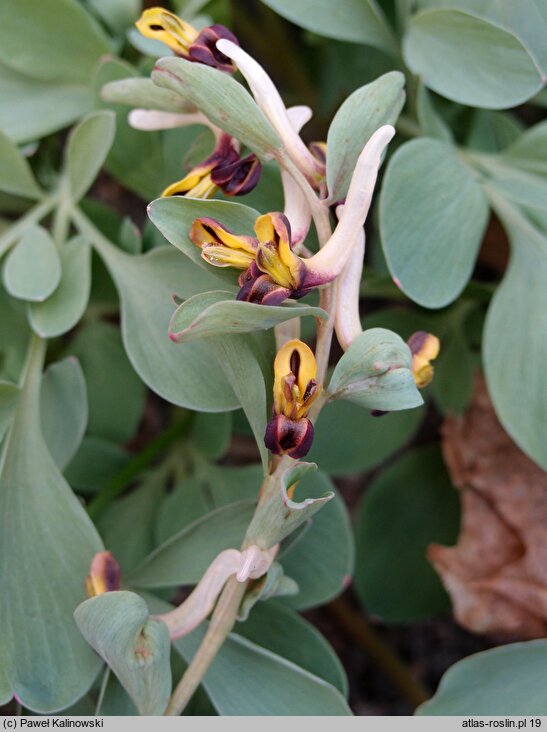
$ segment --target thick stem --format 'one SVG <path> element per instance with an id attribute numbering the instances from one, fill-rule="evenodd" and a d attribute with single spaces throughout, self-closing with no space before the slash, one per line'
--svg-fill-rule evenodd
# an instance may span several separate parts
<path id="1" fill-rule="evenodd" d="M 200 646 L 174 692 L 164 714 L 168 716 L 178 716 L 183 711 L 201 682 L 215 657 L 235 624 L 240 603 L 246 591 L 247 583 L 238 581 L 233 575 L 227 582 L 214 611 L 205 636 Z"/>

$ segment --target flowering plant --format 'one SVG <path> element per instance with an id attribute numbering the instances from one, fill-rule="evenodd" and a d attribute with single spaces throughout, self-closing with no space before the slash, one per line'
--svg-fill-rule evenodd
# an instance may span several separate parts
<path id="1" fill-rule="evenodd" d="M 538 94 L 535 38 L 497 18 L 431 3 L 400 3 L 390 19 L 371 1 L 334 15 L 319 1 L 316 17 L 281 0 L 266 4 L 317 35 L 315 53 L 347 54 L 348 46 L 318 39 L 321 35 L 378 47 L 390 63 L 344 100 L 332 118 L 306 133 L 313 111 L 307 104 L 288 105 L 254 49 L 253 36 L 235 16 L 233 29 L 197 13 L 205 3 L 190 3 L 187 14 L 137 3 L 53 0 L 51 16 L 34 0 L 0 10 L 0 79 L 11 92 L 11 117 L 0 114 L 0 208 L 15 221 L 1 220 L 0 540 L 4 562 L 0 577 L 0 701 L 43 713 L 93 703 L 96 714 L 350 714 L 345 674 L 330 645 L 295 611 L 321 605 L 339 595 L 352 581 L 365 608 L 389 621 L 420 618 L 445 610 L 449 598 L 425 557 L 427 543 L 456 541 L 459 507 L 437 447 L 419 447 L 382 474 L 363 503 L 357 522 L 357 567 L 347 509 L 330 478 L 375 469 L 414 437 L 422 419 L 425 393 L 441 415 L 462 413 L 469 402 L 486 306 L 483 358 L 489 389 L 500 420 L 527 456 L 545 466 L 545 444 L 538 434 L 544 341 L 527 330 L 527 311 L 543 317 L 546 238 L 542 213 L 544 126 L 525 132 L 501 110 Z M 491 282 L 468 282 L 491 206 L 515 247 L 509 270 L 493 299 Z M 478 28 L 493 48 L 510 46 L 517 66 L 500 85 L 474 42 Z M 414 707 L 428 695 L 400 661 L 390 662 L 383 651 L 379 659 Z M 451 65 L 465 62 L 445 23 L 463 35 L 468 53 L 483 65 L 486 90 L 463 72 L 458 86 Z M 456 136 L 463 105 L 477 105 L 484 90 L 487 109 L 478 109 L 463 143 Z M 406 302 L 407 295 L 421 307 L 362 314 L 362 302 Z M 451 709 L 450 685 L 421 711 Z M 5 28 L 28 27 L 28 46 L 15 44 Z M 451 52 L 429 64 L 439 32 Z M 54 134 L 75 121 L 63 147 Z M 284 29 L 278 16 L 263 8 L 274 30 Z M 517 400 L 507 387 L 518 376 L 522 385 Z M 380 205 L 373 209 L 379 177 L 384 176 Z M 383 253 L 379 248 L 372 214 L 378 214 Z M 55 26 L 56 13 L 63 13 L 66 36 Z M 127 205 L 143 226 L 121 215 Z M 103 202 L 118 195 L 115 211 Z M 350 72 L 345 58 L 342 89 Z M 64 660 L 50 667 L 52 652 Z"/>

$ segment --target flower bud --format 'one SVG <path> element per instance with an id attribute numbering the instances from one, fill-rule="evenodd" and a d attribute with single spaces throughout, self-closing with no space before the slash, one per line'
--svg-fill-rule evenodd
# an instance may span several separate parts
<path id="1" fill-rule="evenodd" d="M 119 565 L 113 555 L 109 550 L 95 554 L 92 561 L 89 574 L 85 579 L 86 592 L 90 598 L 107 592 L 120 590 L 121 581 L 121 574 Z"/>
<path id="2" fill-rule="evenodd" d="M 412 354 L 412 371 L 417 388 L 423 388 L 429 384 L 432 380 L 434 375 L 434 368 L 430 362 L 438 357 L 440 349 L 440 340 L 434 335 L 421 330 L 412 334 L 407 342 Z"/>

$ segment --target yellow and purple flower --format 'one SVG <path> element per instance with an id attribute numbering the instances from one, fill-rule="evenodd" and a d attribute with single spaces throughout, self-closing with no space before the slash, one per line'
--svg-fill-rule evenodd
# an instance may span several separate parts
<path id="1" fill-rule="evenodd" d="M 434 335 L 424 331 L 419 331 L 412 334 L 407 341 L 409 347 L 412 354 L 412 372 L 417 387 L 421 389 L 428 385 L 432 381 L 434 374 L 434 368 L 430 362 L 436 359 L 440 351 L 440 340 Z"/>
<path id="2" fill-rule="evenodd" d="M 94 597 L 107 592 L 120 590 L 121 576 L 119 564 L 110 551 L 104 551 L 96 554 L 93 558 L 88 576 L 85 579 L 85 583 L 86 591 L 89 597 Z"/>
<path id="3" fill-rule="evenodd" d="M 225 133 L 221 133 L 213 153 L 207 159 L 196 166 L 185 176 L 180 180 L 168 186 L 162 193 L 162 197 L 180 195 L 205 199 L 214 195 L 219 188 L 227 195 L 232 196 L 244 195 L 252 190 L 257 184 L 260 178 L 262 167 L 260 162 L 255 154 L 250 154 L 241 159 L 239 152 L 239 143 L 232 137 Z"/>
<path id="4" fill-rule="evenodd" d="M 304 342 L 295 339 L 288 342 L 280 349 L 274 362 L 274 392 L 273 415 L 267 426 L 265 436 L 265 445 L 274 454 L 286 454 L 296 459 L 305 456 L 311 447 L 314 431 L 312 422 L 307 418 L 310 408 L 322 389 L 316 380 L 317 368 L 314 354 Z"/>
<path id="5" fill-rule="evenodd" d="M 217 24 L 207 27 L 200 31 L 174 14 L 161 7 L 153 7 L 144 11 L 136 24 L 137 29 L 146 37 L 163 42 L 178 56 L 190 61 L 213 67 L 232 74 L 236 68 L 234 62 L 220 51 L 216 45 L 219 40 L 225 39 L 238 46 L 238 40 L 231 31 L 222 25 Z"/>

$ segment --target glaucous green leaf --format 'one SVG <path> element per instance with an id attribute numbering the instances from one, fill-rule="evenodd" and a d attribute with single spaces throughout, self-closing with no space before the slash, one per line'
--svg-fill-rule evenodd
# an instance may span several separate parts
<path id="1" fill-rule="evenodd" d="M 91 81 L 95 65 L 101 56 L 110 52 L 109 43 L 99 25 L 76 0 L 17 0 L 17 3 L 2 3 L 0 10 L 0 62 L 18 72 L 40 80 L 59 83 L 84 84 Z"/>
<path id="2" fill-rule="evenodd" d="M 121 568 L 122 577 L 139 565 L 155 547 L 154 532 L 155 513 L 164 491 L 164 486 L 160 475 L 153 472 L 143 478 L 142 482 L 129 493 L 113 503 L 101 514 L 98 520 L 98 527 L 106 548 L 112 551 Z"/>
<path id="3" fill-rule="evenodd" d="M 339 361 L 332 376 L 328 389 L 334 398 L 346 399 L 366 408 L 393 411 L 421 406 L 423 400 L 416 387 L 411 370 L 411 355 L 407 344 L 394 332 L 381 328 L 372 328 L 364 332 L 355 339 Z"/>
<path id="4" fill-rule="evenodd" d="M 423 410 L 413 409 L 391 412 L 380 417 L 375 417 L 367 410 L 355 404 L 342 400 L 326 403 L 315 426 L 314 441 L 307 459 L 317 463 L 320 469 L 331 475 L 340 476 L 358 473 L 377 466 L 408 442 L 417 430 L 424 417 Z"/>
<path id="5" fill-rule="evenodd" d="M 114 442 L 123 443 L 130 439 L 134 433 L 144 410 L 146 391 L 141 381 L 133 369 L 125 353 L 118 328 L 106 322 L 99 321 L 88 324 L 80 330 L 68 349 L 69 353 L 77 357 L 81 365 L 86 379 L 89 407 L 88 434 Z"/>
<path id="6" fill-rule="evenodd" d="M 104 163 L 114 139 L 115 129 L 115 115 L 109 110 L 100 110 L 91 113 L 84 118 L 79 123 L 71 132 L 68 139 L 65 155 L 65 165 L 70 195 L 74 202 L 78 202 L 86 193 L 94 181 Z"/>
<path id="7" fill-rule="evenodd" d="M 471 397 L 475 372 L 479 365 L 478 360 L 471 351 L 461 328 L 454 328 L 449 337 L 443 341 L 440 354 L 434 365 L 435 375 L 432 384 L 432 388 L 436 403 L 444 414 L 457 415 L 461 414 L 467 406 Z"/>
<path id="8" fill-rule="evenodd" d="M 26 708 L 44 713 L 61 710 L 79 699 L 90 687 L 100 668 L 100 661 L 82 639 L 73 621 L 72 612 L 85 597 L 84 581 L 94 554 L 102 549 L 100 538 L 82 506 L 70 489 L 50 455 L 40 431 L 40 383 L 45 344 L 35 338 L 30 350 L 16 413 L 3 445 L 0 479 L 0 556 L 7 558 L 0 571 L 0 643 L 3 669 L 11 691 Z M 62 663 L 52 663 L 52 658 L 62 659 Z"/>
<path id="9" fill-rule="evenodd" d="M 315 471 L 317 467 L 314 463 L 300 462 L 295 462 L 291 464 L 284 463 L 283 470 L 278 470 L 274 479 L 268 482 L 266 492 L 262 495 L 257 509 L 248 528 L 246 540 L 250 542 L 267 548 L 273 546 L 281 541 L 305 523 L 309 524 L 310 518 L 334 498 L 334 492 L 330 490 L 324 491 L 325 485 L 322 481 L 312 483 L 311 495 L 301 500 L 294 500 L 290 497 L 288 492 L 290 488 L 300 482 L 306 475 Z M 320 495 L 316 495 L 318 491 L 322 491 Z M 328 483 L 328 489 L 333 487 Z"/>
<path id="10" fill-rule="evenodd" d="M 204 463 L 199 465 L 195 473 L 175 486 L 173 490 L 165 496 L 157 511 L 156 524 L 156 535 L 158 542 L 163 542 L 194 521 L 212 511 L 228 504 L 247 499 L 256 499 L 263 477 L 262 465 L 249 465 L 240 467 L 218 466 Z M 198 415 L 197 420 L 203 415 Z"/>
<path id="11" fill-rule="evenodd" d="M 453 135 L 450 128 L 438 112 L 435 107 L 432 95 L 425 85 L 420 82 L 416 94 L 416 110 L 419 123 L 424 136 L 439 139 L 449 143 L 453 142 Z"/>
<path id="12" fill-rule="evenodd" d="M 106 102 L 112 104 L 124 104 L 136 108 L 152 109 L 162 111 L 183 113 L 195 109 L 177 93 L 159 87 L 148 78 L 134 77 L 128 77 L 106 83 L 101 90 L 101 98 Z"/>
<path id="13" fill-rule="evenodd" d="M 344 670 L 338 658 L 329 643 L 313 625 L 289 608 L 276 601 L 269 601 L 256 604 L 246 621 L 236 625 L 234 632 L 255 644 L 265 648 L 297 665 L 331 684 L 347 697 L 348 685 Z"/>
<path id="14" fill-rule="evenodd" d="M 80 320 L 84 313 L 88 303 L 91 285 L 91 250 L 88 243 L 83 237 L 78 236 L 72 238 L 61 247 L 60 254 L 62 272 L 60 283 L 54 292 L 44 301 L 30 304 L 28 313 L 29 321 L 34 332 L 45 338 L 51 338 L 64 334 L 73 328 Z"/>
<path id="15" fill-rule="evenodd" d="M 86 494 L 94 494 L 106 486 L 128 464 L 130 457 L 126 451 L 117 445 L 107 440 L 91 436 L 85 436 L 77 452 L 65 470 L 65 476 L 70 485 L 79 493 Z"/>
<path id="16" fill-rule="evenodd" d="M 540 175 L 547 175 L 547 122 L 542 122 L 531 127 L 525 131 L 514 141 L 512 145 L 505 150 L 501 161 L 508 163 L 508 167 L 516 167 Z"/>
<path id="17" fill-rule="evenodd" d="M 273 152 L 281 147 L 280 141 L 264 115 L 244 86 L 233 79 L 229 74 L 202 64 L 196 64 L 181 58 L 165 57 L 156 62 L 151 79 L 159 86 L 178 93 L 185 99 L 191 102 L 216 125 L 246 145 L 261 156 L 272 157 Z"/>
<path id="18" fill-rule="evenodd" d="M 436 694 L 428 701 L 419 707 L 416 713 L 422 716 L 506 715 L 539 716 L 547 714 L 547 699 L 545 693 L 544 675 L 547 662 L 547 640 L 534 640 L 529 642 L 515 643 L 498 647 L 469 656 L 451 666 L 442 678 Z"/>
<path id="19" fill-rule="evenodd" d="M 194 418 L 192 425 L 192 441 L 199 451 L 207 458 L 211 460 L 218 460 L 223 457 L 229 448 L 232 430 L 232 423 L 233 421 L 231 413 L 198 413 Z"/>
<path id="20" fill-rule="evenodd" d="M 148 215 L 154 224 L 170 243 L 179 249 L 197 265 L 205 270 L 214 278 L 218 278 L 219 283 L 223 281 L 223 289 L 237 289 L 237 274 L 233 269 L 213 267 L 202 258 L 200 249 L 190 240 L 188 235 L 195 218 L 210 217 L 216 219 L 236 234 L 254 235 L 253 226 L 259 215 L 258 211 L 236 202 L 201 200 L 178 196 L 156 199 L 148 206 Z M 219 285 L 208 289 L 220 289 Z"/>
<path id="21" fill-rule="evenodd" d="M 383 125 L 388 124 L 394 125 L 404 104 L 405 98 L 404 86 L 405 82 L 403 74 L 397 71 L 392 71 L 353 92 L 339 108 L 330 125 L 327 140 L 327 183 L 330 200 L 337 201 L 344 199 L 358 158 L 365 144 L 376 130 Z"/>
<path id="22" fill-rule="evenodd" d="M 465 146 L 476 150 L 487 152 L 497 152 L 503 150 L 522 137 L 524 128 L 521 122 L 514 116 L 504 112 L 480 109 L 474 109 L 468 128 L 465 141 Z"/>
<path id="23" fill-rule="evenodd" d="M 87 0 L 89 6 L 105 23 L 111 30 L 121 34 L 138 19 L 142 5 L 141 0 Z"/>
<path id="24" fill-rule="evenodd" d="M 22 238 L 7 256 L 3 271 L 3 281 L 7 291 L 14 297 L 24 300 L 39 302 L 46 300 L 55 290 L 59 284 L 62 272 L 59 252 L 48 231 L 40 226 L 32 226 L 27 228 Z"/>
<path id="25" fill-rule="evenodd" d="M 393 51 L 396 45 L 392 32 L 383 14 L 375 0 L 347 0 L 343 3 L 334 5 L 328 0 L 299 0 L 299 2 L 290 2 L 290 0 L 262 0 L 272 9 L 295 24 L 319 34 L 331 38 L 374 46 L 382 49 Z"/>
<path id="26" fill-rule="evenodd" d="M 547 470 L 547 449 L 544 427 L 547 416 L 547 373 L 544 367 L 547 357 L 547 236 L 541 233 L 511 206 L 497 205 L 497 209 L 509 234 L 512 245 L 512 254 L 508 270 L 489 307 L 484 330 L 483 355 L 488 390 L 501 423 L 522 450 Z"/>
<path id="27" fill-rule="evenodd" d="M 296 317 L 312 316 L 326 319 L 327 313 L 319 308 L 307 306 L 303 304 L 288 301 L 281 306 L 269 306 L 235 300 L 232 293 L 228 291 L 212 291 L 197 295 L 183 302 L 174 313 L 169 324 L 169 334 L 172 341 L 181 342 L 233 333 L 243 333 L 269 329 L 278 324 Z"/>
<path id="28" fill-rule="evenodd" d="M 355 588 L 360 599 L 367 611 L 389 622 L 406 621 L 430 616 L 448 609 L 450 602 L 438 576 L 426 558 L 426 547 L 433 542 L 450 545 L 456 541 L 459 524 L 459 498 L 452 486 L 438 447 L 428 446 L 409 452 L 380 474 L 367 492 L 361 505 L 356 524 L 356 555 Z"/>
<path id="29" fill-rule="evenodd" d="M 384 252 L 392 275 L 402 290 L 417 303 L 430 308 L 440 308 L 454 300 L 462 291 L 471 275 L 478 250 L 488 218 L 488 205 L 482 189 L 466 166 L 457 159 L 453 147 L 433 139 L 421 139 L 408 142 L 394 154 L 387 167 L 380 200 L 380 227 Z"/>
<path id="30" fill-rule="evenodd" d="M 278 560 L 282 565 L 286 575 L 296 581 L 299 591 L 296 595 L 283 598 L 280 602 L 299 609 L 303 609 L 323 604 L 334 598 L 343 591 L 351 579 L 354 567 L 354 542 L 348 513 L 344 501 L 336 495 L 331 500 L 312 516 L 311 521 L 300 529 L 302 535 L 295 534 L 293 541 L 290 537 L 282 547 Z M 303 500 L 334 489 L 333 484 L 324 473 L 317 471 L 306 476 L 297 487 L 295 500 Z"/>
<path id="31" fill-rule="evenodd" d="M 230 548 L 239 549 L 255 507 L 255 500 L 244 500 L 214 510 L 185 527 L 150 554 L 138 568 L 126 578 L 132 586 L 145 588 L 172 587 L 183 584 L 196 584 L 214 559 L 220 552 Z"/>
<path id="32" fill-rule="evenodd" d="M 167 330 L 172 311 L 172 294 L 190 297 L 198 292 L 217 287 L 216 277 L 195 268 L 172 249 L 162 247 L 144 255 L 132 257 L 120 251 L 94 233 L 94 241 L 116 284 L 122 303 L 122 333 L 126 351 L 133 366 L 144 382 L 167 401 L 199 411 L 227 411 L 240 405 L 228 381 L 219 370 L 213 351 L 205 342 L 174 344 L 168 339 Z"/>
<path id="33" fill-rule="evenodd" d="M 0 131 L 0 190 L 13 195 L 34 199 L 38 199 L 43 195 L 35 179 L 31 169 L 27 161 L 17 147 L 10 139 L 7 135 Z"/>
<path id="34" fill-rule="evenodd" d="M 168 703 L 172 684 L 170 664 L 170 651 L 171 645 L 167 626 L 161 621 L 150 617 L 145 601 L 136 594 L 128 592 L 108 592 L 85 601 L 76 609 L 74 616 L 78 627 L 86 640 L 112 669 L 127 692 L 141 715 L 161 715 Z"/>
<path id="35" fill-rule="evenodd" d="M 92 106 L 92 97 L 89 87 L 84 85 L 64 84 L 42 81 L 19 73 L 0 63 L 0 98 L 9 100 L 9 104 L 0 104 L 0 127 L 15 143 L 20 143 L 32 141 L 65 127 L 90 110 Z"/>
<path id="36" fill-rule="evenodd" d="M 403 47 L 406 62 L 413 72 L 421 76 L 426 86 L 452 100 L 466 105 L 494 109 L 514 107 L 522 103 L 539 91 L 542 85 L 542 78 L 535 61 L 519 38 L 510 31 L 470 13 L 446 8 L 437 8 L 417 13 L 410 20 Z"/>
<path id="37" fill-rule="evenodd" d="M 343 716 L 352 714 L 341 693 L 330 684 L 293 663 L 235 634 L 231 634 L 221 648 L 203 681 L 203 685 L 217 711 L 224 716 L 240 715 L 249 716 L 290 715 L 303 716 L 312 715 Z M 189 635 L 174 642 L 175 648 L 188 663 L 192 659 L 203 637 L 205 629 L 201 627 Z"/>
<path id="38" fill-rule="evenodd" d="M 267 401 L 266 384 L 260 361 L 257 357 L 251 336 L 236 334 L 211 339 L 210 344 L 219 368 L 223 373 L 245 414 L 253 431 L 261 459 L 264 471 L 268 469 L 268 452 L 264 443 L 264 437 L 267 420 Z"/>
<path id="39" fill-rule="evenodd" d="M 43 437 L 50 452 L 58 467 L 62 471 L 76 453 L 85 433 L 88 414 L 87 395 L 84 375 L 77 359 L 67 358 L 50 365 L 45 372 L 42 381 L 40 393 L 40 420 Z"/>
<path id="40" fill-rule="evenodd" d="M 17 385 L 6 381 L 0 381 L 0 444 L 12 420 L 18 400 L 19 392 Z"/>

